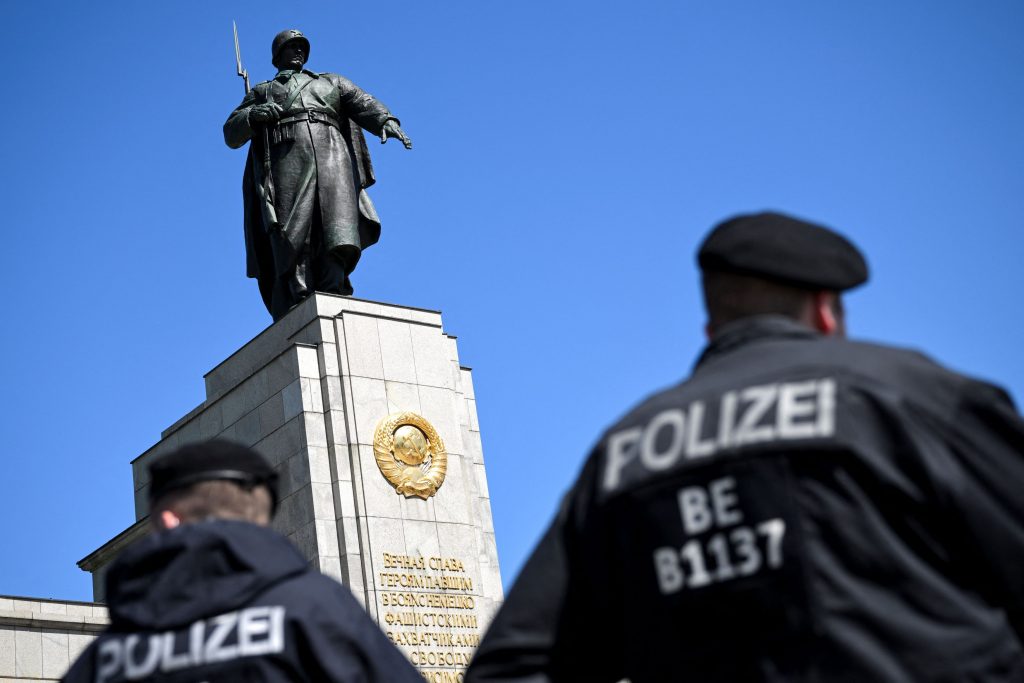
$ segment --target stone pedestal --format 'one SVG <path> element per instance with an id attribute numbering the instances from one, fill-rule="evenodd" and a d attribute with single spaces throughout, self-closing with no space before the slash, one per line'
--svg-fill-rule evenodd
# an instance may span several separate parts
<path id="1" fill-rule="evenodd" d="M 291 539 L 314 567 L 346 584 L 380 625 L 430 680 L 456 680 L 503 597 L 470 369 L 459 364 L 455 337 L 443 332 L 440 313 L 317 293 L 205 375 L 207 400 L 164 432 L 161 441 L 132 462 L 137 523 L 81 562 L 99 587 L 103 568 L 119 549 L 145 531 L 148 487 L 147 465 L 158 456 L 188 442 L 222 436 L 254 447 L 272 462 L 280 474 L 280 506 L 273 526 Z M 447 449 L 447 472 L 434 496 L 424 499 L 399 495 L 381 472 L 374 455 L 374 429 L 388 414 L 417 413 L 433 426 Z"/>
<path id="2" fill-rule="evenodd" d="M 22 683 L 60 680 L 70 665 L 107 624 L 107 612 L 104 606 L 86 602 L 39 599 L 0 595 L 0 683 Z"/>

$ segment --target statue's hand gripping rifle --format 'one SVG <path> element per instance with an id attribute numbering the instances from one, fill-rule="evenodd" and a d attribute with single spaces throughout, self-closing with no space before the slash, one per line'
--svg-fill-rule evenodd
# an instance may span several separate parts
<path id="1" fill-rule="evenodd" d="M 268 232 L 272 232 L 278 225 L 274 203 L 274 188 L 271 170 L 271 164 L 268 125 L 261 125 L 263 151 L 262 178 L 254 177 L 254 183 L 259 197 L 264 225 Z M 233 28 L 237 75 L 243 78 L 246 95 L 251 91 L 247 70 L 243 67 L 236 24 L 233 21 Z M 254 176 L 256 169 L 254 162 Z"/>

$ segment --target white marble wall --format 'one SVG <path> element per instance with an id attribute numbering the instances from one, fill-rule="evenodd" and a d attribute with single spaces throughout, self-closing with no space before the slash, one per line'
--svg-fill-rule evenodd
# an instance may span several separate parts
<path id="1" fill-rule="evenodd" d="M 440 313 L 318 294 L 252 340 L 206 376 L 207 400 L 164 432 L 162 440 L 132 462 L 137 520 L 147 515 L 148 463 L 155 457 L 188 442 L 221 436 L 254 446 L 279 470 L 281 501 L 274 525 L 297 545 L 313 566 L 347 584 L 366 609 L 382 623 L 380 574 L 383 553 L 457 557 L 465 563 L 465 576 L 471 579 L 481 634 L 503 598 L 471 372 L 459 363 L 456 339 L 443 331 Z M 398 495 L 378 470 L 372 447 L 375 426 L 387 413 L 415 411 L 433 424 L 447 447 L 447 477 L 435 496 L 425 501 Z"/>
<path id="2" fill-rule="evenodd" d="M 106 607 L 93 603 L 69 602 L 0 596 L 0 683 L 34 681 L 58 681 L 79 654 L 107 623 Z"/>

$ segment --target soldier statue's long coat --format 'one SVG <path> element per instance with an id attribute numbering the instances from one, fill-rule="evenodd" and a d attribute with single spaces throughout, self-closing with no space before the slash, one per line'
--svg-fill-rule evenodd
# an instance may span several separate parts
<path id="1" fill-rule="evenodd" d="M 374 183 L 374 174 L 361 128 L 378 135 L 386 121 L 394 118 L 383 104 L 339 74 L 281 71 L 274 79 L 255 85 L 224 123 L 224 140 L 230 148 L 238 148 L 252 139 L 243 177 L 244 221 L 248 276 L 258 280 L 263 301 L 276 320 L 298 301 L 282 301 L 280 281 L 295 272 L 297 254 L 309 245 L 312 230 L 320 230 L 320 245 L 332 254 L 351 246 L 360 251 L 379 241 L 380 222 L 365 189 Z M 268 127 L 266 137 L 260 124 L 249 124 L 249 110 L 255 105 L 274 101 L 285 108 L 279 123 Z M 273 188 L 272 203 L 263 207 L 266 170 L 269 165 Z M 265 152 L 264 140 L 269 143 L 269 158 Z"/>

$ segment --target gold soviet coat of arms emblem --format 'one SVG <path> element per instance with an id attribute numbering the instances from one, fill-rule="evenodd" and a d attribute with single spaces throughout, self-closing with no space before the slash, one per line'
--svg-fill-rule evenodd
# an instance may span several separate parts
<path id="1" fill-rule="evenodd" d="M 410 412 L 387 415 L 377 425 L 374 437 L 374 452 L 377 463 L 383 475 L 399 494 L 409 497 L 416 496 L 425 500 L 434 495 L 445 479 L 447 467 L 447 456 L 443 442 L 434 427 L 420 415 Z"/>

